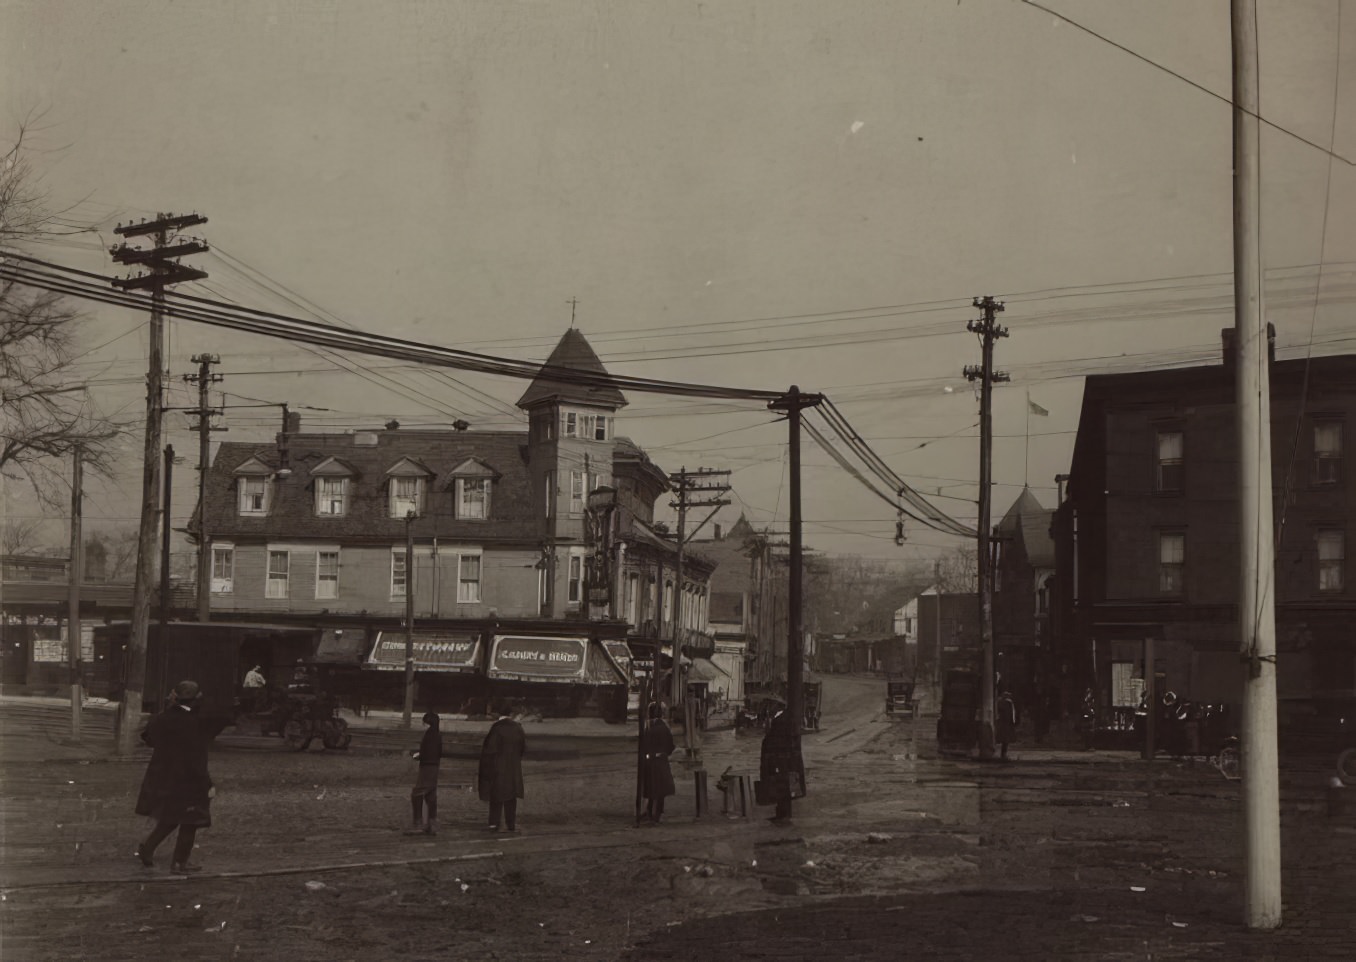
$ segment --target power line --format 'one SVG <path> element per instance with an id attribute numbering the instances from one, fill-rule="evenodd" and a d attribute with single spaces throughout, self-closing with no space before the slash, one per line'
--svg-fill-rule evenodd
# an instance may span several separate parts
<path id="1" fill-rule="evenodd" d="M 1356 166 L 1356 162 L 1297 133 L 1235 103 L 1231 98 L 1220 94 L 1174 70 L 1046 6 L 1033 0 L 1020 0 L 1023 4 L 1042 11 L 1135 58 L 1230 106 L 1255 119 L 1259 122 L 1349 166 Z"/>

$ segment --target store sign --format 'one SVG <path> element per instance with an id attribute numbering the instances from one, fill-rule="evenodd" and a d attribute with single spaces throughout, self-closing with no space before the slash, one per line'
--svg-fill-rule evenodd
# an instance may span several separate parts
<path id="1" fill-rule="evenodd" d="M 630 678 L 632 674 L 632 657 L 629 645 L 623 640 L 605 640 L 601 643 L 608 655 L 621 672 L 624 677 Z"/>
<path id="2" fill-rule="evenodd" d="M 480 637 L 473 634 L 426 631 L 414 631 L 413 636 L 413 649 L 414 667 L 416 671 L 471 672 L 476 671 L 479 661 Z M 406 658 L 406 641 L 404 631 L 381 631 L 365 667 L 380 670 L 404 670 Z"/>
<path id="3" fill-rule="evenodd" d="M 564 681 L 578 681 L 583 679 L 588 641 L 582 638 L 554 638 L 511 636 L 495 636 L 488 674 L 492 677 L 525 680 Z"/>

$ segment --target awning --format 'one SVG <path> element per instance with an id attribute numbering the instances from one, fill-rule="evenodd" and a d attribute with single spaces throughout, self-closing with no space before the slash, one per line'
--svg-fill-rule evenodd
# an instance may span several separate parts
<path id="1" fill-rule="evenodd" d="M 729 678 L 729 674 L 709 659 L 703 658 L 695 658 L 688 669 L 687 677 L 690 682 L 713 682 L 718 680 L 722 677 Z"/>
<path id="2" fill-rule="evenodd" d="M 632 654 L 629 646 L 625 640 L 615 639 L 617 640 L 605 640 L 601 642 L 603 648 L 607 655 L 623 676 L 629 680 L 632 674 Z"/>
<path id="3" fill-rule="evenodd" d="M 473 672 L 478 670 L 480 647 L 480 635 L 471 633 L 430 630 L 414 630 L 413 635 L 414 667 L 416 671 Z M 404 670 L 406 645 L 404 630 L 380 632 L 365 667 L 378 670 Z"/>
<path id="4" fill-rule="evenodd" d="M 585 667 L 588 645 L 588 638 L 500 635 L 494 637 L 488 672 L 490 678 L 581 683 L 585 681 Z"/>
<path id="5" fill-rule="evenodd" d="M 365 652 L 367 637 L 365 629 L 356 628 L 342 628 L 324 629 L 313 661 L 319 663 L 357 665 L 362 662 Z M 403 646 L 401 656 L 403 665 Z"/>

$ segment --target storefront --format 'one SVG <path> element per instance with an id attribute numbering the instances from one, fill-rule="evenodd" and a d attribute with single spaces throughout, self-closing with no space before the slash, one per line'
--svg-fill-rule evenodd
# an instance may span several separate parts
<path id="1" fill-rule="evenodd" d="M 493 635 L 487 665 L 491 696 L 533 708 L 545 714 L 572 715 L 600 714 L 609 721 L 619 722 L 625 719 L 629 678 L 629 651 L 625 667 L 618 662 L 622 652 L 611 654 L 603 642 L 582 637 L 556 637 L 521 634 Z"/>

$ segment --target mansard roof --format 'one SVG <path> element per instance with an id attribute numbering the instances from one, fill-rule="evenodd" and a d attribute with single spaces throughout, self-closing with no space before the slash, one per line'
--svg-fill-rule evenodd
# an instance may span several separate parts
<path id="1" fill-rule="evenodd" d="M 622 393 L 613 386 L 593 387 L 572 383 L 552 376 L 570 370 L 604 374 L 608 373 L 582 333 L 572 326 L 564 334 L 544 364 L 539 374 L 531 383 L 517 403 L 518 407 L 526 409 L 545 403 L 565 401 L 616 409 L 626 405 L 627 401 Z"/>

